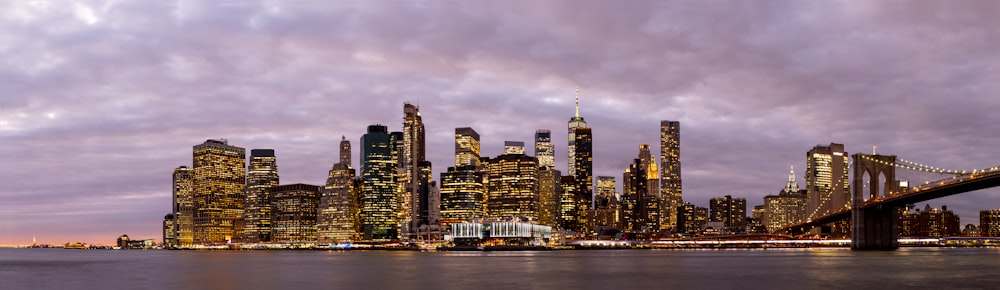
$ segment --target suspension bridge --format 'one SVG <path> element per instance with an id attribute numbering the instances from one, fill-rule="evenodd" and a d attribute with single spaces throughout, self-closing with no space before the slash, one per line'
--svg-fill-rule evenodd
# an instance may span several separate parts
<path id="1" fill-rule="evenodd" d="M 801 234 L 820 226 L 850 219 L 852 249 L 865 250 L 890 250 L 898 248 L 899 229 L 898 224 L 899 209 L 907 205 L 952 195 L 1000 186 L 1000 166 L 989 168 L 964 171 L 939 168 L 901 159 L 894 155 L 881 155 L 873 154 L 853 154 L 850 166 L 853 170 L 853 180 L 851 185 L 852 197 L 847 205 L 824 212 L 813 211 L 807 214 L 806 220 L 785 227 L 780 231 L 795 234 Z M 943 174 L 949 175 L 950 177 L 914 186 L 901 186 L 896 177 L 896 169 Z M 866 187 L 865 179 L 871 180 Z"/>

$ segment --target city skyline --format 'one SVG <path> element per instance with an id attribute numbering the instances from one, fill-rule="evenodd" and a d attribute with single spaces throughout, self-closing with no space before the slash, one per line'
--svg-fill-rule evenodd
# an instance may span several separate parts
<path id="1" fill-rule="evenodd" d="M 0 51 L 17 56 L 1 61 L 0 158 L 6 166 L 0 177 L 0 244 L 30 243 L 33 235 L 41 242 L 59 244 L 75 240 L 107 244 L 120 235 L 158 239 L 163 214 L 170 211 L 172 170 L 180 166 L 192 167 L 190 146 L 221 137 L 244 149 L 274 149 L 283 184 L 324 184 L 342 137 L 357 143 L 369 124 L 384 124 L 391 131 L 402 131 L 401 104 L 418 104 L 426 128 L 427 160 L 434 163 L 434 180 L 454 162 L 454 128 L 471 127 L 481 135 L 482 157 L 502 155 L 504 140 L 533 143 L 536 130 L 551 129 L 555 168 L 567 174 L 566 120 L 574 115 L 574 89 L 580 88 L 580 115 L 593 130 L 594 176 L 618 176 L 632 161 L 638 144 L 651 144 L 658 153 L 660 120 L 680 121 L 684 202 L 707 208 L 709 199 L 729 195 L 746 199 L 748 208 L 763 203 L 763 197 L 785 188 L 789 165 L 795 166 L 798 184 L 805 184 L 806 152 L 818 144 L 840 143 L 848 153 L 868 153 L 878 143 L 878 152 L 940 167 L 969 170 L 1000 165 L 997 91 L 994 42 L 999 40 L 988 7 L 841 2 L 732 4 L 640 3 L 622 7 L 598 2 L 538 4 L 508 3 L 500 7 L 431 3 L 387 6 L 351 4 L 325 6 L 189 3 L 185 5 L 83 2 L 65 6 L 8 3 L 0 23 L 7 33 L 0 41 Z M 990 189 L 931 201 L 932 206 L 946 205 L 962 218 L 962 225 L 976 222 L 980 210 L 1000 208 L 1000 190 Z M 902 176 L 917 184 L 942 176 Z M 361 168 L 359 150 L 354 150 L 352 167 Z"/>

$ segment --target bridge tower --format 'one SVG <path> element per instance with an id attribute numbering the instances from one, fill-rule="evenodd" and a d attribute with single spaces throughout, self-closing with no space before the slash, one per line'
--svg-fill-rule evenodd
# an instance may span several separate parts
<path id="1" fill-rule="evenodd" d="M 881 205 L 868 208 L 864 207 L 866 199 L 879 198 L 879 189 L 883 188 L 885 193 L 899 191 L 898 184 L 895 178 L 895 166 L 896 156 L 892 155 L 863 154 L 859 153 L 852 155 L 854 169 L 852 185 L 853 192 L 851 218 L 852 250 L 893 250 L 899 247 L 898 213 L 897 209 Z M 864 180 L 865 175 L 870 179 L 869 187 L 865 191 Z M 880 176 L 884 177 L 885 184 L 879 184 Z"/>

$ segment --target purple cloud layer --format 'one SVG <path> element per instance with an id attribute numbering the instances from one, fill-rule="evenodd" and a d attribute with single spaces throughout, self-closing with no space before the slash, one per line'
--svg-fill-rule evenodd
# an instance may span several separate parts
<path id="1" fill-rule="evenodd" d="M 572 115 L 574 88 L 581 88 L 581 114 L 594 129 L 596 174 L 618 177 L 644 142 L 658 148 L 659 120 L 681 120 L 684 199 L 706 207 L 709 198 L 730 194 L 747 198 L 751 206 L 783 187 L 789 165 L 794 165 L 801 185 L 806 152 L 816 144 L 845 143 L 849 152 L 869 152 L 876 143 L 881 153 L 947 168 L 970 169 L 1000 165 L 1000 114 L 999 33 L 996 2 L 935 3 L 846 1 L 803 2 L 799 1 L 628 1 L 389 2 L 385 3 L 288 1 L 79 1 L 74 4 L 39 1 L 11 1 L 0 6 L 0 142 L 0 244 L 30 242 L 32 234 L 51 244 L 77 240 L 108 243 L 123 232 L 137 238 L 160 238 L 159 225 L 170 206 L 170 174 L 174 167 L 191 164 L 191 146 L 212 138 L 227 137 L 234 146 L 276 149 L 282 183 L 321 183 L 336 157 L 341 135 L 356 143 L 368 124 L 381 123 L 400 130 L 403 101 L 419 104 L 427 127 L 428 155 L 438 173 L 453 163 L 453 128 L 471 126 L 482 135 L 484 156 L 501 154 L 503 140 L 531 141 L 535 129 L 552 129 L 559 168 L 566 169 L 566 123 Z M 932 201 L 932 206 L 948 205 L 967 223 L 977 223 L 979 210 L 1000 207 L 1000 190 L 991 189 Z M 943 176 L 905 173 L 901 175 L 917 184 Z"/>

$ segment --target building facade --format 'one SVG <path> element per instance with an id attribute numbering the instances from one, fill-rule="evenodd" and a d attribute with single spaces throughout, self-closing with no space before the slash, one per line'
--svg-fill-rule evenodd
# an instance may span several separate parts
<path id="1" fill-rule="evenodd" d="M 194 220 L 194 243 L 201 244 L 230 242 L 240 234 L 237 230 L 236 225 L 241 223 L 243 214 L 244 206 L 246 178 L 246 157 L 244 148 L 229 145 L 227 140 L 209 140 L 193 147 L 193 164 Z"/>
<path id="2" fill-rule="evenodd" d="M 746 227 L 747 209 L 745 198 L 733 198 L 729 194 L 721 198 L 714 198 L 710 199 L 710 213 L 709 222 L 721 222 L 730 232 L 744 232 Z"/>
<path id="3" fill-rule="evenodd" d="M 574 176 L 576 182 L 578 199 L 582 199 L 585 204 L 583 210 L 588 210 L 593 209 L 593 171 L 594 167 L 593 162 L 593 137 L 591 128 L 577 128 L 574 136 L 575 140 L 574 155 L 573 154 L 575 171 Z"/>
<path id="4" fill-rule="evenodd" d="M 338 243 L 359 240 L 359 216 L 360 212 L 358 191 L 354 184 L 356 172 L 351 166 L 350 160 L 351 150 L 350 142 L 343 138 L 340 144 L 340 155 L 339 162 L 334 164 L 329 172 L 325 186 L 321 189 L 321 193 L 317 219 L 317 241 L 322 242 L 334 242 Z"/>
<path id="5" fill-rule="evenodd" d="M 786 226 L 804 221 L 805 217 L 807 200 L 806 192 L 799 188 L 795 179 L 794 168 L 789 171 L 789 177 L 785 187 L 777 195 L 768 195 L 764 197 L 764 204 L 766 216 L 761 220 L 768 232 L 775 233 Z"/>
<path id="6" fill-rule="evenodd" d="M 279 185 L 270 189 L 272 204 L 272 232 L 271 241 L 281 243 L 313 243 L 317 241 L 317 209 L 319 208 L 321 187 L 307 184 L 292 184 L 290 185 Z"/>
<path id="7" fill-rule="evenodd" d="M 807 153 L 806 188 L 808 197 L 807 218 L 819 217 L 836 210 L 849 207 L 851 198 L 849 190 L 848 173 L 848 153 L 844 151 L 844 144 L 831 143 L 827 146 L 817 145 Z"/>
<path id="8" fill-rule="evenodd" d="M 554 154 L 554 146 L 551 141 L 551 131 L 546 129 L 540 129 L 535 131 L 535 156 L 538 160 L 539 166 L 541 168 L 554 168 L 555 163 Z"/>
<path id="9" fill-rule="evenodd" d="M 960 218 L 944 206 L 940 209 L 936 208 L 931 208 L 928 203 L 922 211 L 918 209 L 912 212 L 907 212 L 903 214 L 901 218 L 904 222 L 900 223 L 900 236 L 941 238 L 958 236 L 962 235 L 962 229 L 960 223 Z"/>
<path id="10" fill-rule="evenodd" d="M 678 224 L 677 218 L 678 216 L 674 211 L 683 204 L 682 197 L 682 188 L 680 150 L 680 125 L 678 121 L 673 121 L 663 120 L 660 124 L 660 192 L 660 197 L 662 205 L 662 221 L 661 228 L 670 231 L 674 231 Z"/>
<path id="11" fill-rule="evenodd" d="M 279 178 L 274 149 L 252 149 L 247 171 L 246 198 L 244 205 L 243 225 L 241 242 L 249 243 L 266 242 L 270 240 L 271 218 L 269 189 L 279 185 Z"/>
<path id="12" fill-rule="evenodd" d="M 440 191 L 441 201 L 441 219 L 440 223 L 445 226 L 457 223 L 468 222 L 477 219 L 481 219 L 485 216 L 486 210 L 486 190 L 483 181 L 484 172 L 480 170 L 473 164 L 456 167 L 449 167 L 446 172 L 441 172 L 441 187 Z"/>
<path id="13" fill-rule="evenodd" d="M 1000 209 L 992 209 L 990 210 L 986 210 L 980 211 L 980 224 L 978 228 L 980 235 L 988 237 L 1000 237 Z"/>
<path id="14" fill-rule="evenodd" d="M 538 171 L 537 160 L 533 157 L 522 154 L 504 154 L 491 159 L 483 158 L 486 164 L 487 192 L 488 199 L 487 206 L 487 217 L 497 219 L 508 217 L 522 217 L 536 222 L 539 218 L 538 177 Z"/>
<path id="15" fill-rule="evenodd" d="M 362 239 L 370 241 L 395 240 L 400 238 L 400 228 L 401 220 L 399 208 L 401 204 L 397 186 L 397 173 L 396 140 L 388 133 L 386 125 L 371 125 L 361 139 L 362 149 L 362 184 L 360 202 L 360 219 Z"/>
<path id="16" fill-rule="evenodd" d="M 467 127 L 455 128 L 455 166 L 460 167 L 468 165 L 478 166 L 480 158 L 480 136 L 474 129 Z"/>
<path id="17" fill-rule="evenodd" d="M 173 233 L 176 243 L 171 245 L 178 246 L 189 246 L 194 244 L 194 194 L 193 169 L 185 166 L 180 166 L 173 171 L 173 211 L 175 218 Z"/>

